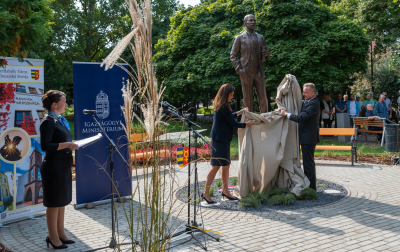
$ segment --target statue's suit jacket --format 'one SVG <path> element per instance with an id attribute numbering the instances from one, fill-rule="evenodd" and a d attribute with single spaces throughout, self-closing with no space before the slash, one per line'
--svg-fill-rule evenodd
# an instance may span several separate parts
<path id="1" fill-rule="evenodd" d="M 230 53 L 230 59 L 232 62 L 236 72 L 239 74 L 239 69 L 244 68 L 248 63 L 250 58 L 251 50 L 251 46 L 250 48 L 251 43 L 246 31 L 236 37 Z M 267 45 L 264 36 L 263 36 L 255 32 L 253 32 L 257 35 L 259 48 L 259 56 L 257 57 L 259 62 L 260 71 L 265 78 L 265 73 L 263 61 L 262 56 L 262 46 L 267 47 Z M 240 61 L 238 57 L 239 52 L 240 54 Z M 265 59 L 267 60 L 269 56 Z"/>

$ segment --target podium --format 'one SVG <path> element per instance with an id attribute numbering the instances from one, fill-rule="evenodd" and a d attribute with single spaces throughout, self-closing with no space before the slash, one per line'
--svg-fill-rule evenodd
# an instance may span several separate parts
<path id="1" fill-rule="evenodd" d="M 337 128 L 350 128 L 350 122 L 351 118 L 349 114 L 347 113 L 336 113 L 336 120 L 335 122 L 337 126 Z M 341 142 L 350 142 L 351 137 L 349 136 L 338 136 L 338 141 Z"/>

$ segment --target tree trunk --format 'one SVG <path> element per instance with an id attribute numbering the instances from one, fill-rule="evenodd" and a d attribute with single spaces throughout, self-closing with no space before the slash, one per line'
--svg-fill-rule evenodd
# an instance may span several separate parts
<path id="1" fill-rule="evenodd" d="M 197 121 L 197 115 L 198 103 L 197 105 L 196 101 L 194 101 L 194 114 L 193 112 L 194 116 L 194 121 Z"/>

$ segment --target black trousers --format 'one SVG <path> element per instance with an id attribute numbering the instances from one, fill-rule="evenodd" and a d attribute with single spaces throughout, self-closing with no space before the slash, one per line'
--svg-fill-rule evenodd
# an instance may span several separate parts
<path id="1" fill-rule="evenodd" d="M 324 124 L 324 128 L 331 128 L 332 126 L 332 120 L 328 119 L 323 119 Z"/>
<path id="2" fill-rule="evenodd" d="M 314 157 L 315 145 L 307 144 L 301 144 L 302 153 L 303 157 L 303 166 L 305 175 L 306 175 L 310 182 L 310 188 L 316 190 L 316 171 Z"/>

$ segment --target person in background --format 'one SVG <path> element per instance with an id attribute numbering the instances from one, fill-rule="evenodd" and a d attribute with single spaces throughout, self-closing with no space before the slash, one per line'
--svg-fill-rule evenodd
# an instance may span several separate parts
<path id="1" fill-rule="evenodd" d="M 363 106 L 363 101 L 362 103 L 360 94 L 357 94 L 356 96 L 356 100 L 359 104 L 360 112 L 362 110 Z"/>
<path id="2" fill-rule="evenodd" d="M 399 112 L 400 110 L 400 90 L 398 91 L 399 97 L 398 95 L 397 101 Z"/>
<path id="3" fill-rule="evenodd" d="M 399 95 L 397 99 L 398 111 L 397 110 L 398 114 L 398 118 L 400 122 L 400 89 L 398 92 Z"/>
<path id="4" fill-rule="evenodd" d="M 343 96 L 344 101 L 347 103 L 348 99 L 348 95 L 347 94 Z"/>
<path id="5" fill-rule="evenodd" d="M 341 93 L 340 92 L 337 96 L 338 99 L 336 100 L 334 104 L 335 110 L 335 120 L 337 120 L 337 112 L 338 113 L 345 113 L 347 107 L 346 102 L 343 101 L 342 98 L 343 97 Z M 335 123 L 335 128 L 337 128 L 337 121 Z"/>
<path id="6" fill-rule="evenodd" d="M 366 116 L 368 120 L 375 120 L 380 119 L 380 117 L 374 114 L 373 109 L 374 106 L 372 104 L 368 104 L 367 107 Z M 370 127 L 369 125 L 368 129 L 374 131 L 381 131 L 383 130 L 382 127 Z M 377 133 L 376 139 L 380 142 L 382 138 L 382 134 L 381 133 Z"/>
<path id="7" fill-rule="evenodd" d="M 375 111 L 375 115 L 381 117 L 379 118 L 384 118 L 388 120 L 390 119 L 389 116 L 390 118 L 389 112 L 388 112 L 386 103 L 384 101 L 386 97 L 384 94 L 381 94 L 377 103 L 376 103 L 374 111 Z"/>
<path id="8" fill-rule="evenodd" d="M 329 94 L 325 94 L 324 97 L 323 101 L 321 103 L 322 119 L 324 123 L 324 128 L 331 128 L 333 119 L 333 107 L 331 101 L 330 103 L 330 98 Z"/>
<path id="9" fill-rule="evenodd" d="M 347 103 L 347 109 L 349 114 L 350 114 L 351 117 L 350 124 L 352 128 L 354 124 L 354 117 L 359 117 L 360 109 L 359 104 L 356 100 L 355 102 L 354 95 L 352 94 L 350 94 L 350 99 Z"/>
<path id="10" fill-rule="evenodd" d="M 373 99 L 372 98 L 371 94 L 367 94 L 366 96 L 367 100 L 365 101 L 364 102 L 364 108 L 367 108 L 367 105 L 370 104 L 371 104 L 373 108 L 375 104 L 375 103 Z"/>
<path id="11" fill-rule="evenodd" d="M 237 200 L 239 199 L 232 195 L 228 189 L 229 178 L 230 158 L 230 143 L 232 140 L 234 128 L 243 128 L 252 126 L 254 123 L 249 121 L 244 123 L 237 122 L 234 117 L 237 115 L 241 115 L 247 108 L 241 110 L 236 113 L 232 113 L 232 110 L 229 104 L 233 98 L 235 89 L 231 84 L 223 84 L 220 88 L 213 102 L 213 125 L 211 131 L 211 145 L 218 151 L 211 150 L 211 168 L 207 175 L 205 188 L 200 197 L 205 200 L 209 204 L 216 204 L 211 198 L 209 194 L 210 187 L 220 167 L 222 166 L 222 183 L 223 181 L 222 197 L 226 197 L 230 200 Z"/>
<path id="12" fill-rule="evenodd" d="M 385 97 L 384 103 L 386 104 L 389 115 L 389 119 L 393 118 L 392 117 L 392 104 L 390 99 L 388 97 L 387 99 L 387 94 L 388 93 L 384 92 L 382 93 Z"/>

